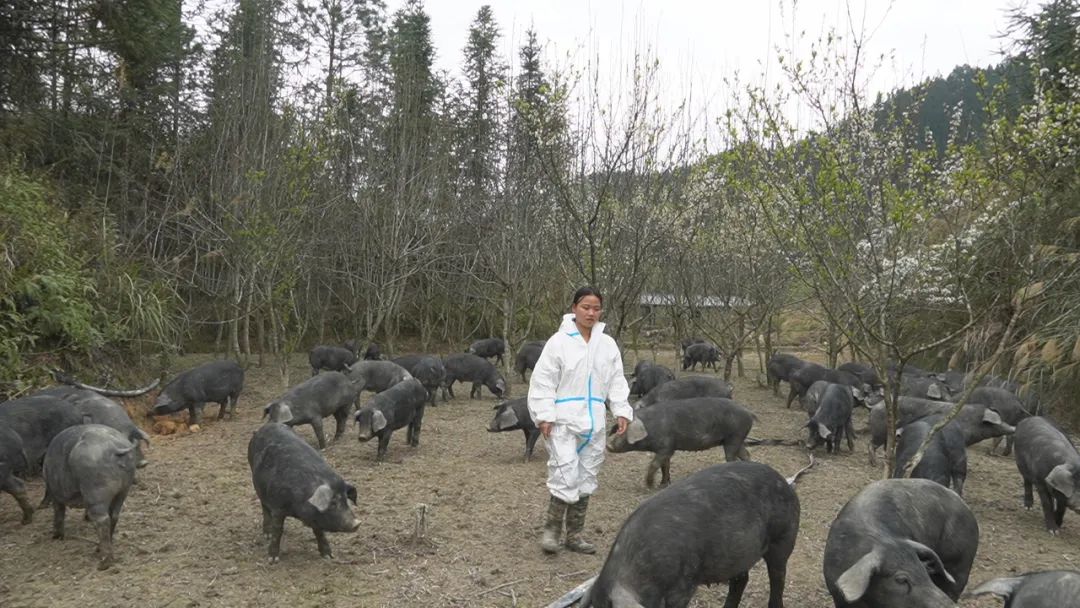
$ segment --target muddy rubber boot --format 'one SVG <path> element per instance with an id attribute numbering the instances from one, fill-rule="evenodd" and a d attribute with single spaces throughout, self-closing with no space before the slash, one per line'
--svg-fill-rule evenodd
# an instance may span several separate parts
<path id="1" fill-rule="evenodd" d="M 566 520 L 566 541 L 565 546 L 567 550 L 579 553 L 590 554 L 596 553 L 596 547 L 592 544 L 582 539 L 581 534 L 584 527 L 589 498 L 589 496 L 583 495 L 578 502 L 568 506 Z"/>
<path id="2" fill-rule="evenodd" d="M 553 554 L 558 552 L 560 548 L 560 543 L 559 541 L 563 526 L 563 522 L 567 512 L 568 504 L 554 496 L 551 496 L 547 513 L 547 516 L 540 544 L 543 551 L 548 554 Z"/>

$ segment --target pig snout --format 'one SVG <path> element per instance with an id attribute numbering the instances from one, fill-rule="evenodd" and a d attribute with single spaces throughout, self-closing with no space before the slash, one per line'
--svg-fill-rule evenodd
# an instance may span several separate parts
<path id="1" fill-rule="evenodd" d="M 609 433 L 606 444 L 608 451 L 615 453 L 623 452 L 627 450 L 628 445 L 626 437 L 626 434 L 620 435 L 615 434 L 617 427 L 616 427 Z"/>
<path id="2" fill-rule="evenodd" d="M 356 532 L 360 527 L 360 522 L 356 517 L 352 510 L 346 507 L 339 512 L 336 523 L 337 527 L 337 531 L 346 532 Z"/>

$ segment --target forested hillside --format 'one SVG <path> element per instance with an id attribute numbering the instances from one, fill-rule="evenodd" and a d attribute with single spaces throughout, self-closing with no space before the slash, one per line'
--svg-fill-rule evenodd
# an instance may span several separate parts
<path id="1" fill-rule="evenodd" d="M 846 51 L 861 41 L 822 34 L 812 58 L 785 58 L 785 88 L 731 90 L 735 109 L 723 115 L 724 143 L 707 146 L 686 108 L 661 105 L 655 64 L 645 55 L 625 66 L 549 65 L 543 59 L 543 32 L 530 32 L 514 57 L 503 57 L 499 16 L 482 6 L 462 38 L 461 79 L 434 70 L 429 18 L 418 0 L 390 14 L 379 0 L 238 0 L 213 13 L 201 3 L 11 0 L 0 5 L 0 358 L 0 393 L 17 395 L 57 366 L 99 375 L 160 366 L 183 349 L 220 349 L 245 359 L 264 353 L 278 361 L 319 341 L 419 339 L 425 349 L 495 334 L 514 344 L 549 332 L 573 285 L 592 283 L 603 289 L 610 330 L 629 344 L 699 333 L 721 345 L 730 374 L 739 352 L 776 349 L 785 310 L 814 311 L 830 360 L 847 348 L 862 358 L 935 359 L 963 369 L 980 362 L 1058 395 L 1080 383 L 1080 166 L 1080 17 L 1076 0 L 1057 0 L 1013 17 L 1009 56 L 989 69 L 961 66 L 948 75 L 880 98 L 848 86 L 869 67 Z M 625 88 L 606 99 L 595 82 L 599 71 L 620 71 Z M 813 109 L 814 128 L 798 127 L 783 114 L 792 101 Z M 664 294 L 674 306 L 641 307 L 643 294 Z"/>

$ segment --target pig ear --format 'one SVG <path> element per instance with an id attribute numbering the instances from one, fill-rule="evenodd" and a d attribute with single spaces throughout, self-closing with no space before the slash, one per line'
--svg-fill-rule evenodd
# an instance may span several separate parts
<path id="1" fill-rule="evenodd" d="M 1060 464 L 1055 467 L 1047 476 L 1045 480 L 1048 485 L 1060 492 L 1067 498 L 1071 498 L 1076 491 L 1075 484 L 1072 473 L 1068 466 L 1064 464 Z"/>
<path id="2" fill-rule="evenodd" d="M 1003 423 L 1002 419 L 999 413 L 992 409 L 986 408 L 983 415 L 983 422 L 985 422 L 996 425 L 999 425 Z"/>
<path id="3" fill-rule="evenodd" d="M 931 383 L 927 390 L 927 396 L 932 399 L 939 400 L 943 397 L 940 388 L 940 386 L 936 383 Z"/>
<path id="4" fill-rule="evenodd" d="M 498 415 L 499 423 L 505 426 L 513 426 L 518 424 L 518 419 L 516 414 L 512 408 L 507 408 Z"/>
<path id="5" fill-rule="evenodd" d="M 818 433 L 822 438 L 827 438 L 832 435 L 831 430 L 825 425 L 817 421 Z"/>
<path id="6" fill-rule="evenodd" d="M 262 419 L 264 420 L 270 415 L 271 409 L 273 404 L 268 404 L 268 405 L 264 407 Z"/>
<path id="7" fill-rule="evenodd" d="M 379 410 L 375 410 L 373 417 L 372 429 L 376 432 L 380 431 L 387 426 L 387 421 L 384 414 Z"/>
<path id="8" fill-rule="evenodd" d="M 282 423 L 286 423 L 293 420 L 294 416 L 292 414 L 288 403 L 281 402 L 278 404 L 277 417 L 277 422 Z"/>
<path id="9" fill-rule="evenodd" d="M 979 586 L 965 595 L 967 597 L 975 597 L 990 594 L 998 596 L 1008 600 L 1015 591 L 1018 586 L 1024 581 L 1023 577 L 1015 577 L 1011 578 L 999 578 L 991 580 Z"/>
<path id="10" fill-rule="evenodd" d="M 356 488 L 350 484 L 346 484 L 346 495 L 348 500 L 352 502 L 354 506 L 356 506 L 358 497 Z"/>
<path id="11" fill-rule="evenodd" d="M 858 388 L 853 386 L 852 388 L 851 386 L 851 391 L 853 398 L 857 400 L 861 400 L 862 398 L 862 391 Z"/>
<path id="12" fill-rule="evenodd" d="M 636 443 L 646 438 L 648 434 L 646 427 L 640 419 L 634 419 L 627 427 L 626 435 L 627 441 L 631 444 Z"/>
<path id="13" fill-rule="evenodd" d="M 863 556 L 837 579 L 836 583 L 846 602 L 851 603 L 856 602 L 865 595 L 871 579 L 880 567 L 882 563 L 882 553 L 880 548 L 875 547 L 872 551 Z"/>
<path id="14" fill-rule="evenodd" d="M 313 493 L 309 498 L 307 502 L 316 508 L 320 512 L 325 512 L 332 502 L 333 495 L 333 491 L 328 484 L 324 483 L 315 489 Z"/>
<path id="15" fill-rule="evenodd" d="M 912 540 L 904 540 L 905 543 L 914 549 L 927 571 L 929 575 L 940 575 L 947 579 L 950 584 L 956 584 L 955 580 L 945 567 L 939 556 L 934 550 L 927 546 Z"/>

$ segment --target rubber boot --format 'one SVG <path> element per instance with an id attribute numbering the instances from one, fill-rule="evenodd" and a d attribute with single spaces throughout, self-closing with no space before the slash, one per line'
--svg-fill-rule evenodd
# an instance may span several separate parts
<path id="1" fill-rule="evenodd" d="M 566 518 L 566 541 L 565 545 L 567 550 L 579 553 L 590 554 L 596 553 L 596 547 L 592 544 L 582 539 L 581 534 L 584 528 L 585 521 L 589 498 L 587 495 L 582 495 L 577 503 L 568 506 Z"/>
<path id="2" fill-rule="evenodd" d="M 542 549 L 545 553 L 552 554 L 557 553 L 561 547 L 559 541 L 563 526 L 563 522 L 568 509 L 568 504 L 556 497 L 551 496 L 547 513 L 547 516 L 540 544 Z"/>

